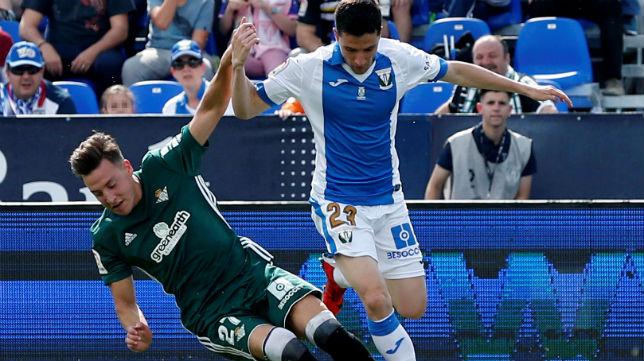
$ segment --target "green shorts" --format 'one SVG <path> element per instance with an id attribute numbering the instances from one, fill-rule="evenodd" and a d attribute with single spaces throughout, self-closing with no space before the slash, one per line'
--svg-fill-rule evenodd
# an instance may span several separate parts
<path id="1" fill-rule="evenodd" d="M 288 315 L 295 304 L 309 294 L 314 294 L 317 298 L 321 297 L 321 291 L 311 284 L 281 268 L 268 264 L 265 269 L 265 288 L 263 300 L 254 304 L 243 305 L 237 311 L 224 315 L 216 322 L 211 323 L 207 329 L 206 334 L 198 336 L 199 341 L 208 349 L 234 360 L 253 360 L 249 348 L 249 336 L 256 327 L 263 324 L 269 324 L 285 328 Z"/>

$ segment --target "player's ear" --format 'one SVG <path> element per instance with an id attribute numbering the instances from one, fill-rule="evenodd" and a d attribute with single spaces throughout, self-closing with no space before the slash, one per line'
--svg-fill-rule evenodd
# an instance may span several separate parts
<path id="1" fill-rule="evenodd" d="M 477 114 L 478 113 L 480 113 L 482 108 L 482 104 L 481 102 L 477 102 L 476 105 Z"/>
<path id="2" fill-rule="evenodd" d="M 133 168 L 131 163 L 128 159 L 124 159 L 123 162 L 123 166 L 127 171 L 130 176 L 133 172 Z"/>

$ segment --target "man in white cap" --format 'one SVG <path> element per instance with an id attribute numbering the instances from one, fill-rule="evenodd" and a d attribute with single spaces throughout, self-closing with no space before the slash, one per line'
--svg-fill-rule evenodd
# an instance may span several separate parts
<path id="1" fill-rule="evenodd" d="M 70 95 L 61 88 L 44 79 L 44 67 L 45 63 L 41 51 L 34 43 L 23 41 L 13 44 L 6 58 L 6 76 L 8 80 L 6 84 L 0 84 L 0 108 L 3 116 L 9 116 L 27 114 L 77 114 L 76 108 Z"/>

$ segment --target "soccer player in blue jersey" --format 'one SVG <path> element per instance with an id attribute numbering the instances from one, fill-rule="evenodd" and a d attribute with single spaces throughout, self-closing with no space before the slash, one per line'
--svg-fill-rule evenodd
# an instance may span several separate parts
<path id="1" fill-rule="evenodd" d="M 73 172 L 80 177 L 105 208 L 103 214 L 92 226 L 92 251 L 104 283 L 109 285 L 119 320 L 126 331 L 125 343 L 131 351 L 146 351 L 152 343 L 152 333 L 135 297 L 132 267 L 138 267 L 162 284 L 165 292 L 173 295 L 180 310 L 182 323 L 208 349 L 235 360 L 316 361 L 315 357 L 298 337 L 305 338 L 331 355 L 334 360 L 373 361 L 367 349 L 356 337 L 345 330 L 319 299 L 321 292 L 306 281 L 272 264 L 270 254 L 248 238 L 238 236 L 219 212 L 214 195 L 209 190 L 200 174 L 201 158 L 207 148 L 207 142 L 229 103 L 231 91 L 231 51 L 223 55 L 219 70 L 207 89 L 194 117 L 168 145 L 145 155 L 140 170 L 134 171 L 130 162 L 124 158 L 114 138 L 102 133 L 95 133 L 82 142 L 69 159 Z"/>
<path id="2" fill-rule="evenodd" d="M 442 80 L 470 87 L 501 90 L 523 94 L 537 100 L 571 100 L 562 92 L 554 88 L 519 83 L 475 65 L 454 61 L 446 61 L 398 41 L 380 38 L 381 13 L 375 0 L 342 0 L 336 9 L 335 18 L 337 43 L 322 47 L 313 52 L 290 59 L 271 73 L 266 81 L 253 85 L 244 73 L 244 64 L 250 51 L 258 40 L 253 24 L 242 24 L 233 38 L 233 106 L 237 117 L 244 119 L 256 116 L 272 105 L 283 102 L 290 96 L 298 97 L 312 125 L 316 148 L 316 163 L 310 198 L 313 219 L 335 262 L 335 270 L 324 264 L 328 279 L 323 300 L 332 311 L 339 312 L 343 292 L 337 285 L 353 287 L 363 302 L 368 316 L 368 326 L 375 345 L 387 361 L 407 361 L 416 359 L 412 342 L 394 314 L 394 309 L 403 317 L 420 318 L 425 312 L 427 300 L 422 255 L 410 222 L 403 195 L 394 142 L 399 99 L 411 88 L 420 82 Z"/>

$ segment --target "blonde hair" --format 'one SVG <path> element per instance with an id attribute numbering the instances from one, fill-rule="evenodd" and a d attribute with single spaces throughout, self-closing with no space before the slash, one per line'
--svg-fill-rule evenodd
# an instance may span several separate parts
<path id="1" fill-rule="evenodd" d="M 106 108 L 109 96 L 119 94 L 125 94 L 130 101 L 132 105 L 132 109 L 134 109 L 135 102 L 133 93 L 125 86 L 120 84 L 116 84 L 111 86 L 104 91 L 101 97 L 101 112 L 103 113 Z"/>

